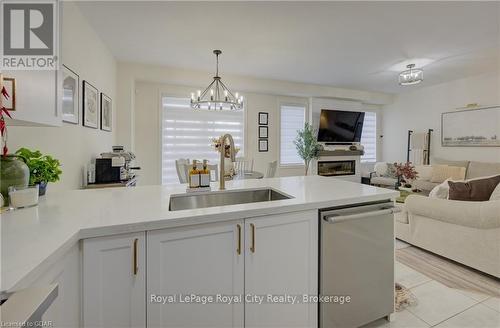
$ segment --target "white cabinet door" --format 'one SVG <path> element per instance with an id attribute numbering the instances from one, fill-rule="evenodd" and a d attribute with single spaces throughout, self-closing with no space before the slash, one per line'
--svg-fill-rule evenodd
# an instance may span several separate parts
<path id="1" fill-rule="evenodd" d="M 10 111 L 13 120 L 8 120 L 8 125 L 35 126 L 60 126 L 62 123 L 60 115 L 61 102 L 59 93 L 62 86 L 62 73 L 60 70 L 56 71 L 33 71 L 35 70 L 21 71 L 3 71 L 3 77 L 16 78 L 15 111 Z"/>
<path id="2" fill-rule="evenodd" d="M 85 239 L 83 243 L 83 321 L 85 327 L 145 327 L 145 309 L 146 305 L 145 292 L 145 232 Z"/>
<path id="3" fill-rule="evenodd" d="M 243 327 L 243 303 L 241 298 L 238 303 L 221 303 L 216 299 L 211 303 L 204 305 L 196 302 L 192 303 L 185 303 L 184 297 L 195 295 L 216 296 L 218 294 L 228 296 L 242 296 L 244 287 L 243 220 L 236 221 L 153 231 L 148 231 L 147 240 L 148 253 L 147 258 L 148 267 L 147 286 L 147 315 L 148 327 L 184 327 L 188 328 L 201 327 Z M 176 297 L 163 304 L 152 301 L 156 295 Z"/>
<path id="4" fill-rule="evenodd" d="M 32 286 L 46 286 L 50 284 L 58 284 L 58 295 L 51 305 L 43 315 L 42 320 L 46 322 L 51 322 L 53 327 L 75 328 L 80 327 L 81 311 L 81 255 L 79 245 L 75 245 L 69 251 L 35 282 Z"/>
<path id="5" fill-rule="evenodd" d="M 313 210 L 247 219 L 245 221 L 246 244 L 245 251 L 245 295 L 258 295 L 266 297 L 261 305 L 256 302 L 246 302 L 245 307 L 245 327 L 317 327 L 317 303 L 303 303 L 302 295 L 317 295 L 318 259 L 318 212 Z M 267 295 L 282 296 L 288 295 L 297 297 L 299 303 L 291 304 L 291 300 L 278 300 L 274 304 L 267 299 Z"/>

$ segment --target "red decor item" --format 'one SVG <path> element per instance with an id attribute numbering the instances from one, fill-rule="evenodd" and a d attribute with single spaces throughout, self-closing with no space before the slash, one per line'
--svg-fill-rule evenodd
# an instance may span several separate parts
<path id="1" fill-rule="evenodd" d="M 7 141 L 7 127 L 5 121 L 4 115 L 5 115 L 10 118 L 12 118 L 10 114 L 7 109 L 3 106 L 1 106 L 0 109 L 0 130 L 2 145 L 2 156 L 6 156 L 8 152 Z M 6 89 L 2 85 L 1 93 L 4 98 L 7 99 L 10 97 Z"/>
<path id="2" fill-rule="evenodd" d="M 396 174 L 398 177 L 402 177 L 406 180 L 413 180 L 417 178 L 418 174 L 411 162 L 408 162 L 404 163 L 394 163 L 395 168 L 396 170 Z"/>

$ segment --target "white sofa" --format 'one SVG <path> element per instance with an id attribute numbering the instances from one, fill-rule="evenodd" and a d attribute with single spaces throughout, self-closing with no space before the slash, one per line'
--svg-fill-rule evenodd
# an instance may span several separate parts
<path id="1" fill-rule="evenodd" d="M 465 180 L 481 177 L 490 176 L 500 174 L 500 163 L 492 163 L 473 161 L 454 161 L 438 158 L 434 158 L 432 161 L 433 164 L 429 166 L 417 165 L 416 170 L 419 176 L 416 180 L 412 182 L 412 187 L 420 189 L 425 192 L 429 192 L 436 186 L 445 181 L 431 182 L 432 172 L 432 165 L 445 165 L 457 167 L 464 167 L 466 170 Z"/>
<path id="2" fill-rule="evenodd" d="M 500 200 L 478 202 L 458 201 L 425 197 L 416 195 L 409 195 L 405 202 L 403 211 L 395 216 L 395 229 L 397 238 L 450 259 L 494 276 L 500 278 Z"/>

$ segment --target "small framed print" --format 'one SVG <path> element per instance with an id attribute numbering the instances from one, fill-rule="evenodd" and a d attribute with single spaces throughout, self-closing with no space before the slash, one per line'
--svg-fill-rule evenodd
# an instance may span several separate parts
<path id="1" fill-rule="evenodd" d="M 259 126 L 259 138 L 268 138 L 268 126 Z"/>
<path id="2" fill-rule="evenodd" d="M 112 102 L 111 98 L 110 98 L 103 93 L 101 93 L 100 105 L 101 111 L 101 130 L 108 131 L 112 131 Z"/>
<path id="3" fill-rule="evenodd" d="M 79 123 L 79 85 L 79 76 L 69 68 L 63 65 L 63 84 L 62 107 L 62 121 L 77 124 Z"/>
<path id="4" fill-rule="evenodd" d="M 259 152 L 268 152 L 268 139 L 259 139 Z"/>
<path id="5" fill-rule="evenodd" d="M 7 99 L 1 95 L 0 95 L 2 103 L 6 110 L 11 111 L 15 111 L 16 109 L 16 80 L 15 78 L 3 77 L 3 78 L 0 84 L 4 86 L 8 95 Z"/>
<path id="6" fill-rule="evenodd" d="M 88 82 L 84 80 L 83 85 L 82 91 L 83 90 L 82 96 L 83 100 L 83 126 L 89 127 L 97 129 L 98 127 L 98 120 L 99 114 L 98 110 L 99 104 L 98 90 Z"/>
<path id="7" fill-rule="evenodd" d="M 259 112 L 258 115 L 258 121 L 259 125 L 268 125 L 268 113 L 266 112 Z"/>

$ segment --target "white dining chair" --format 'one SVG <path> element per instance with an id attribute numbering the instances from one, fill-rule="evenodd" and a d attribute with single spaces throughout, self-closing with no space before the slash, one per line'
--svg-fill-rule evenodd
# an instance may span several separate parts
<path id="1" fill-rule="evenodd" d="M 247 159 L 244 157 L 240 157 L 236 158 L 234 163 L 234 167 L 236 174 L 240 174 L 244 172 L 248 172 L 253 171 L 253 167 L 254 161 L 253 159 Z"/>
<path id="2" fill-rule="evenodd" d="M 277 161 L 273 161 L 269 163 L 268 166 L 265 178 L 271 178 L 275 176 L 277 168 Z"/>
<path id="3" fill-rule="evenodd" d="M 184 159 L 180 158 L 182 159 L 175 160 L 176 171 L 178 176 L 179 181 L 181 184 L 186 183 L 188 182 L 187 173 L 186 175 L 187 172 L 185 168 L 186 165 L 189 165 L 189 159 Z"/>

